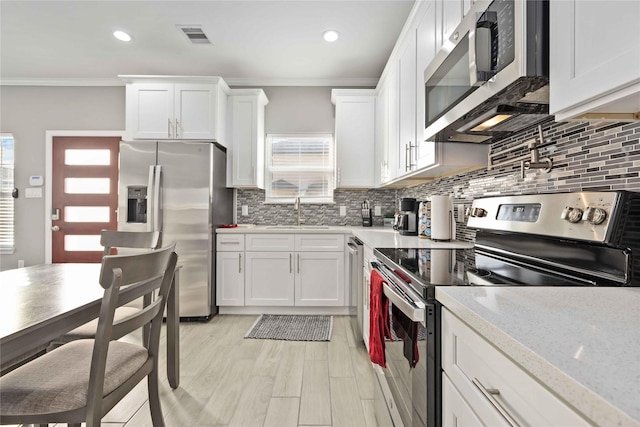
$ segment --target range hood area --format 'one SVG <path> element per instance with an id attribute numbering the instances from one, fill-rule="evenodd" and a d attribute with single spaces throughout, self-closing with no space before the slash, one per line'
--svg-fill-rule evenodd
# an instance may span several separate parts
<path id="1" fill-rule="evenodd" d="M 549 2 L 545 0 L 495 0 L 475 2 L 471 10 L 451 35 L 424 72 L 425 92 L 425 140 L 439 142 L 486 143 L 505 138 L 549 119 Z"/>
<path id="2" fill-rule="evenodd" d="M 434 136 L 436 142 L 456 142 L 487 143 L 505 138 L 534 126 L 550 118 L 549 111 L 549 92 L 548 79 L 544 77 L 523 77 L 510 86 L 448 125 Z"/>

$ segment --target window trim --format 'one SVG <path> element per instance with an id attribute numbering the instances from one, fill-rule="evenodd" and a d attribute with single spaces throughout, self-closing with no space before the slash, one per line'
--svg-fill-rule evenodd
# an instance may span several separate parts
<path id="1" fill-rule="evenodd" d="M 3 239 L 11 240 L 11 246 L 4 246 L 0 245 L 0 254 L 7 255 L 15 253 L 16 247 L 16 226 L 15 199 L 12 193 L 15 188 L 15 172 L 16 158 L 15 160 L 16 150 L 15 138 L 12 133 L 6 132 L 8 133 L 0 133 L 0 139 L 11 138 L 12 142 L 12 162 L 10 165 L 12 172 L 11 182 L 8 189 L 8 193 L 9 197 L 6 198 L 10 201 L 11 217 L 11 223 L 10 230 L 8 230 L 0 241 L 1 243 Z M 2 165 L 2 160 L 0 157 L 0 165 Z"/>
<path id="2" fill-rule="evenodd" d="M 282 138 L 289 138 L 293 139 L 298 138 L 321 138 L 330 139 L 331 145 L 330 153 L 332 164 L 330 167 L 326 167 L 329 179 L 328 185 L 329 193 L 326 197 L 310 197 L 300 196 L 300 203 L 307 204 L 334 204 L 334 191 L 336 187 L 336 170 L 337 164 L 335 139 L 333 134 L 320 132 L 318 133 L 279 133 L 267 134 L 265 140 L 265 166 L 264 170 L 265 178 L 265 204 L 291 204 L 295 203 L 296 197 L 272 197 L 270 189 L 272 182 L 271 172 L 272 168 L 271 164 L 272 158 L 272 143 L 273 139 Z M 293 168 L 294 171 L 299 168 Z M 317 168 L 319 170 L 324 168 Z"/>

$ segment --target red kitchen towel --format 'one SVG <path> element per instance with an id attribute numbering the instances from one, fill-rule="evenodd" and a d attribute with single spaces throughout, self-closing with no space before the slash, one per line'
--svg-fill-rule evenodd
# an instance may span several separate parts
<path id="1" fill-rule="evenodd" d="M 389 303 L 387 298 L 383 292 L 383 286 L 384 280 L 381 275 L 374 270 L 372 270 L 370 278 L 370 319 L 369 350 L 370 360 L 386 369 L 385 346 L 385 338 L 391 339 L 391 335 L 389 323 Z"/>

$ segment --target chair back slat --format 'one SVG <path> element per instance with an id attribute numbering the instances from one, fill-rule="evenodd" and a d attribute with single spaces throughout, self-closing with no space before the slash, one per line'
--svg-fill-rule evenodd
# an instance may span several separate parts
<path id="1" fill-rule="evenodd" d="M 151 303 L 150 305 L 127 317 L 113 323 L 111 336 L 111 340 L 117 340 L 151 322 L 158 312 L 164 308 L 162 305 L 162 299 L 158 298 Z"/>
<path id="2" fill-rule="evenodd" d="M 151 250 L 156 249 L 161 245 L 161 232 L 157 231 L 147 232 L 136 232 L 107 230 L 102 230 L 100 243 L 104 248 L 103 255 L 109 255 L 112 248 L 135 248 Z"/>

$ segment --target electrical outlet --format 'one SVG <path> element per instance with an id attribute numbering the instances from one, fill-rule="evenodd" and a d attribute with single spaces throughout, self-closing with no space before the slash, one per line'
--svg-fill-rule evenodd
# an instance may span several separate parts
<path id="1" fill-rule="evenodd" d="M 244 216 L 248 216 L 248 205 L 242 205 L 241 208 L 241 215 Z"/>
<path id="2" fill-rule="evenodd" d="M 375 216 L 379 216 L 383 215 L 381 213 L 381 206 L 375 206 L 374 210 L 374 214 Z"/>
<path id="3" fill-rule="evenodd" d="M 346 216 L 346 206 L 340 206 L 340 216 Z"/>
<path id="4" fill-rule="evenodd" d="M 25 260 L 18 260 L 18 268 L 23 268 L 25 266 L 24 261 Z"/>

